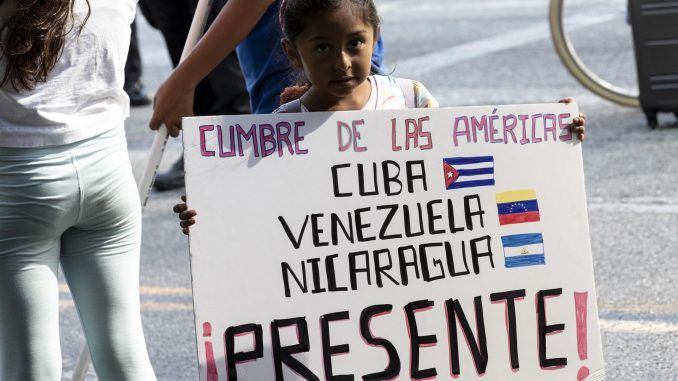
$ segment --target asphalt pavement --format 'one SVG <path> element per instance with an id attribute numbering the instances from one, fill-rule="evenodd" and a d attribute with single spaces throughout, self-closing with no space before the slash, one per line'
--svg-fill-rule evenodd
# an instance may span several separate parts
<path id="1" fill-rule="evenodd" d="M 661 116 L 659 129 L 649 130 L 640 109 L 621 107 L 597 97 L 578 84 L 564 69 L 552 47 L 547 28 L 547 2 L 543 0 L 383 0 L 378 3 L 383 22 L 387 64 L 396 76 L 415 78 L 427 86 L 443 106 L 486 105 L 552 102 L 567 96 L 572 96 L 587 115 L 587 136 L 583 148 L 589 218 L 604 356 L 608 380 L 678 380 L 678 260 L 678 160 L 678 125 L 673 117 Z M 197 370 L 187 238 L 181 234 L 172 208 L 184 190 L 152 193 L 144 214 L 141 268 L 141 296 L 144 328 L 151 358 L 159 380 L 197 380 Z M 160 34 L 141 20 L 138 31 L 144 68 L 143 79 L 150 91 L 154 91 L 171 70 L 168 56 Z M 70 380 L 83 338 L 70 295 L 62 278 L 61 316 L 64 380 Z M 147 126 L 152 111 L 150 106 L 133 109 L 126 125 L 130 157 L 138 179 L 141 174 L 153 137 Z M 166 170 L 181 153 L 181 140 L 171 140 L 161 167 Z M 598 61 L 609 60 L 602 47 Z M 87 379 L 96 379 L 91 368 Z"/>

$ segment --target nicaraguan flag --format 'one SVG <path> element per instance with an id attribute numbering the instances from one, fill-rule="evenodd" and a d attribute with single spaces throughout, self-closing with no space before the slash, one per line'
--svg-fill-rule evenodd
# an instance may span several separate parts
<path id="1" fill-rule="evenodd" d="M 476 157 L 463 157 L 443 158 L 443 165 L 445 180 L 446 190 L 471 187 L 490 186 L 495 186 L 494 173 L 494 161 L 493 156 L 478 156 Z"/>
<path id="2" fill-rule="evenodd" d="M 505 263 L 506 268 L 520 267 L 545 264 L 544 247 L 542 234 L 538 233 L 531 233 L 527 234 L 520 234 L 504 236 L 501 237 L 504 251 Z"/>
<path id="3" fill-rule="evenodd" d="M 496 198 L 500 225 L 515 224 L 520 223 L 540 221 L 540 216 L 539 209 L 536 197 L 536 192 L 533 190 L 516 190 L 496 194 Z"/>

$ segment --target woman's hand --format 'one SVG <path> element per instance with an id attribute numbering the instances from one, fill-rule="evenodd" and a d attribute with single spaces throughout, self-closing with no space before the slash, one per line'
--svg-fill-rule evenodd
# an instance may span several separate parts
<path id="1" fill-rule="evenodd" d="M 572 123 L 570 125 L 570 130 L 577 135 L 578 139 L 582 142 L 585 138 L 585 128 L 586 118 L 585 114 L 580 112 L 578 116 L 574 118 Z M 568 97 L 569 98 L 562 99 L 558 102 L 561 103 L 568 104 L 573 102 L 573 99 Z"/>
<path id="2" fill-rule="evenodd" d="M 181 199 L 184 203 L 177 204 L 173 207 L 173 211 L 179 215 L 180 223 L 180 227 L 182 228 L 182 232 L 186 235 L 189 235 L 190 232 L 189 227 L 195 224 L 196 222 L 194 218 L 197 214 L 195 210 L 187 208 L 186 201 L 186 196 L 182 194 Z"/>
<path id="3" fill-rule="evenodd" d="M 177 137 L 181 128 L 182 117 L 193 116 L 193 104 L 195 87 L 183 81 L 180 75 L 175 70 L 159 88 L 155 96 L 154 103 L 154 111 L 149 126 L 151 130 L 158 130 L 163 123 L 167 127 L 169 134 L 173 137 Z"/>

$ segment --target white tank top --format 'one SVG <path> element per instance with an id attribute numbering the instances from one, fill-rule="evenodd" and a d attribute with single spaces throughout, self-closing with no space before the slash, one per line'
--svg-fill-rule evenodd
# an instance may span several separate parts
<path id="1" fill-rule="evenodd" d="M 371 86 L 371 92 L 367 101 L 361 110 L 376 110 L 397 109 L 438 107 L 438 103 L 422 84 L 413 80 L 381 75 L 373 75 L 368 77 L 369 82 Z M 276 109 L 273 113 L 309 112 L 305 105 L 298 99 L 282 105 Z"/>
<path id="2" fill-rule="evenodd" d="M 125 64 L 130 38 L 130 25 L 135 16 L 136 0 L 91 0 L 91 15 L 80 35 L 77 34 L 81 20 L 85 16 L 87 9 L 84 0 L 78 0 L 75 7 L 76 26 L 67 37 L 63 51 L 56 65 L 49 74 L 46 82 L 38 83 L 33 90 L 16 92 L 8 82 L 0 90 L 0 147 L 41 147 L 68 144 L 92 137 L 114 128 L 123 128 L 124 119 L 129 115 L 129 100 L 123 89 Z M 4 22 L 15 5 L 15 1 L 5 1 L 0 8 L 0 22 Z M 0 57 L 0 76 L 4 72 L 6 63 Z"/>

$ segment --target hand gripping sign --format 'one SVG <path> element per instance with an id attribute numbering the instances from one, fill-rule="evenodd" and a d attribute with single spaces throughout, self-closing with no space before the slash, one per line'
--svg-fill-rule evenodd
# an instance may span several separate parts
<path id="1" fill-rule="evenodd" d="M 388 380 L 393 379 L 604 380 L 584 188 L 581 145 L 567 128 L 577 110 L 576 105 L 531 105 L 186 118 L 183 125 L 188 205 L 198 211 L 197 223 L 191 230 L 190 245 L 200 380 Z"/>

